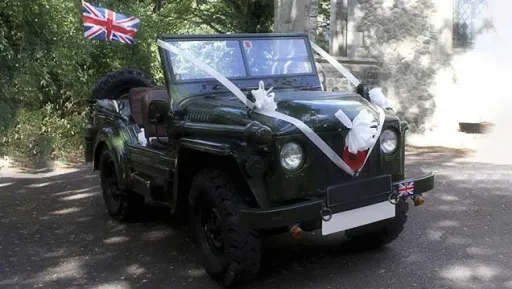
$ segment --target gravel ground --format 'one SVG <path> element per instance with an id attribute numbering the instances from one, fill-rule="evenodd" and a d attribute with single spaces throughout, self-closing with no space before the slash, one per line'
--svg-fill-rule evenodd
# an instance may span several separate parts
<path id="1" fill-rule="evenodd" d="M 426 195 L 426 204 L 421 207 L 411 207 L 409 221 L 401 237 L 389 246 L 372 252 L 353 252 L 345 246 L 343 233 L 322 239 L 319 232 L 308 233 L 302 241 L 292 241 L 285 235 L 266 239 L 261 278 L 243 288 L 436 288 L 512 288 L 512 249 L 511 202 L 512 166 L 478 162 L 458 151 L 443 149 L 411 150 L 408 157 L 408 174 L 412 175 L 431 170 L 437 171 L 436 190 Z M 219 288 L 204 272 L 195 253 L 195 248 L 185 231 L 173 227 L 164 213 L 157 210 L 147 221 L 128 225 L 116 223 L 110 220 L 104 209 L 97 175 L 91 172 L 89 166 L 82 166 L 75 170 L 63 170 L 30 174 L 10 173 L 0 169 L 0 288 Z"/>

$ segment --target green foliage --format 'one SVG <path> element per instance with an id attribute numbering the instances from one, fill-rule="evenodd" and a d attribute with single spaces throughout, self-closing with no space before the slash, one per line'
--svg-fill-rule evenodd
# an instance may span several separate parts
<path id="1" fill-rule="evenodd" d="M 197 21 L 202 21 L 217 33 L 233 32 L 245 32 L 249 33 L 258 32 L 271 32 L 272 28 L 272 24 L 274 7 L 274 0 L 230 0 L 218 1 L 198 0 L 196 9 L 191 9 L 191 14 L 195 17 L 197 17 Z"/>
<path id="2" fill-rule="evenodd" d="M 25 165 L 33 165 L 49 159 L 81 157 L 82 133 L 86 101 L 92 88 L 101 76 L 116 69 L 130 67 L 141 69 L 151 74 L 157 82 L 162 82 L 163 78 L 155 40 L 158 35 L 166 34 L 270 31 L 273 0 L 240 0 L 206 1 L 176 0 L 170 1 L 148 0 L 129 1 L 121 0 L 90 0 L 89 3 L 107 8 L 126 15 L 133 15 L 141 18 L 141 27 L 136 36 L 137 42 L 134 46 L 115 42 L 93 41 L 84 38 L 83 30 L 81 0 L 51 0 L 17 1 L 0 0 L 0 88 L 0 154 L 7 154 Z"/>
<path id="3" fill-rule="evenodd" d="M 56 160 L 78 160 L 82 154 L 82 135 L 84 120 L 84 114 L 74 113 L 63 118 L 59 117 L 54 114 L 55 110 L 50 104 L 38 110 L 22 109 L 18 111 L 16 124 L 10 128 L 3 140 L 6 145 L 5 152 L 19 164 L 28 167 L 38 166 L 51 159 Z"/>

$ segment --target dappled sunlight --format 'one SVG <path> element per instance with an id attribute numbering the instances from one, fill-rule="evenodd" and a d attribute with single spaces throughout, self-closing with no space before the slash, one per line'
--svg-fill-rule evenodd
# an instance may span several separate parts
<path id="1" fill-rule="evenodd" d="M 485 264 L 477 262 L 468 262 L 471 264 L 461 264 L 451 265 L 444 268 L 440 271 L 440 276 L 456 283 L 457 285 L 464 286 L 474 285 L 474 282 L 488 282 L 499 275 L 504 272 L 500 267 L 488 264 Z"/>
<path id="2" fill-rule="evenodd" d="M 26 188 L 39 188 L 48 186 L 57 182 L 42 182 L 44 183 L 39 183 L 28 185 L 27 184 Z"/>
<path id="3" fill-rule="evenodd" d="M 85 261 L 83 257 L 77 257 L 75 258 L 69 258 L 65 260 L 58 265 L 54 267 L 50 267 L 36 275 L 32 280 L 26 280 L 30 283 L 38 284 L 48 282 L 57 281 L 61 279 L 79 278 L 84 276 L 83 265 Z"/>
<path id="4" fill-rule="evenodd" d="M 427 238 L 432 241 L 440 241 L 444 239 L 445 237 L 445 233 L 444 231 L 440 231 L 427 229 L 426 231 L 427 235 Z"/>
<path id="5" fill-rule="evenodd" d="M 125 271 L 126 273 L 135 277 L 139 275 L 147 272 L 147 270 L 139 265 L 140 264 L 133 264 L 127 267 L 126 267 Z"/>
<path id="6" fill-rule="evenodd" d="M 76 193 L 82 193 L 87 192 L 96 189 L 100 188 L 98 186 L 94 186 L 94 187 L 87 188 L 76 190 L 69 190 L 61 192 L 51 194 L 53 195 L 51 196 L 59 196 Z"/>
<path id="7" fill-rule="evenodd" d="M 125 224 L 121 224 L 111 221 L 109 221 L 109 223 L 110 231 L 113 232 L 125 231 L 127 227 Z"/>
<path id="8" fill-rule="evenodd" d="M 464 206 L 456 205 L 458 206 L 450 205 L 439 205 L 434 208 L 441 211 L 452 212 L 464 212 L 470 210 L 471 208 Z"/>
<path id="9" fill-rule="evenodd" d="M 447 235 L 445 241 L 447 244 L 460 245 L 468 245 L 472 244 L 472 240 L 471 239 L 458 236 Z"/>
<path id="10" fill-rule="evenodd" d="M 5 187 L 7 187 L 12 185 L 16 182 L 7 182 L 5 183 L 0 183 L 0 188 Z"/>
<path id="11" fill-rule="evenodd" d="M 458 221 L 452 220 L 442 220 L 444 221 L 440 221 L 434 226 L 443 228 L 452 227 L 460 227 L 461 225 L 462 224 Z"/>
<path id="12" fill-rule="evenodd" d="M 92 220 L 92 218 L 90 217 L 83 217 L 75 219 L 79 222 L 87 222 Z"/>
<path id="13" fill-rule="evenodd" d="M 142 237 L 143 240 L 148 241 L 157 241 L 173 235 L 176 233 L 174 231 L 170 229 L 165 229 L 167 230 L 156 230 L 145 233 Z"/>
<path id="14" fill-rule="evenodd" d="M 50 252 L 43 255 L 41 256 L 44 258 L 53 258 L 64 257 L 68 252 L 65 250 L 60 250 L 58 251 Z"/>
<path id="15" fill-rule="evenodd" d="M 458 201 L 459 199 L 459 198 L 455 196 L 450 194 L 438 193 L 437 192 L 436 197 L 437 197 L 442 200 L 447 201 Z"/>
<path id="16" fill-rule="evenodd" d="M 68 208 L 59 210 L 57 210 L 49 213 L 55 215 L 60 215 L 69 214 L 81 211 L 84 209 L 80 207 L 70 207 L 72 208 Z"/>
<path id="17" fill-rule="evenodd" d="M 471 246 L 473 247 L 470 247 L 466 248 L 466 250 L 469 254 L 477 256 L 488 256 L 494 254 L 494 251 L 489 249 L 477 247 Z"/>
<path id="18" fill-rule="evenodd" d="M 123 280 L 119 281 L 108 282 L 97 286 L 92 287 L 92 289 L 128 289 L 132 288 L 128 282 Z"/>
<path id="19" fill-rule="evenodd" d="M 115 237 L 111 237 L 102 241 L 105 243 L 110 244 L 117 244 L 126 242 L 130 240 L 128 237 L 122 236 L 117 236 Z"/>
<path id="20" fill-rule="evenodd" d="M 80 194 L 73 195 L 66 197 L 61 198 L 58 200 L 66 201 L 77 200 L 87 198 L 94 196 L 99 195 L 99 193 L 78 193 Z"/>
<path id="21" fill-rule="evenodd" d="M 186 274 L 187 276 L 196 278 L 199 277 L 206 276 L 207 273 L 206 272 L 204 269 L 189 269 Z"/>

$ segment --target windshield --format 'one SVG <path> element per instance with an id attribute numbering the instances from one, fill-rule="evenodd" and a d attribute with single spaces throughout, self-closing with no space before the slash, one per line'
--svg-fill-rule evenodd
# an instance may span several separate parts
<path id="1" fill-rule="evenodd" d="M 254 76 L 292 74 L 301 74 L 313 72 L 305 44 L 303 39 L 281 39 L 277 40 L 250 40 L 242 41 L 247 58 L 250 74 Z"/>
<path id="2" fill-rule="evenodd" d="M 239 78 L 286 75 L 313 74 L 313 69 L 304 38 L 286 38 L 284 39 L 244 39 L 222 40 L 174 40 L 169 43 L 196 56 L 201 61 L 209 65 L 227 78 Z M 211 78 L 212 77 L 184 58 L 174 53 L 170 53 L 174 77 L 177 82 L 198 80 Z"/>

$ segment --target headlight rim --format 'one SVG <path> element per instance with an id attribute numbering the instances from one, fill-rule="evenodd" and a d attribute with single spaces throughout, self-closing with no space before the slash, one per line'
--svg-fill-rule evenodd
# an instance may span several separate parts
<path id="1" fill-rule="evenodd" d="M 382 153 L 389 156 L 394 154 L 399 150 L 400 144 L 400 135 L 395 129 L 391 128 L 384 128 L 381 132 L 380 136 L 379 137 L 379 147 Z M 396 140 L 396 144 L 394 148 L 390 151 L 386 152 L 383 148 L 382 141 L 383 132 L 388 131 L 390 132 L 395 136 Z"/>
<path id="2" fill-rule="evenodd" d="M 296 140 L 292 140 L 288 141 L 282 145 L 281 146 L 279 152 L 279 163 L 282 169 L 286 172 L 291 173 L 295 173 L 301 170 L 304 166 L 306 162 L 306 151 L 302 143 Z M 297 145 L 300 150 L 302 155 L 301 160 L 299 164 L 296 168 L 290 169 L 283 165 L 283 152 L 286 146 L 288 145 L 292 145 L 293 144 Z"/>

